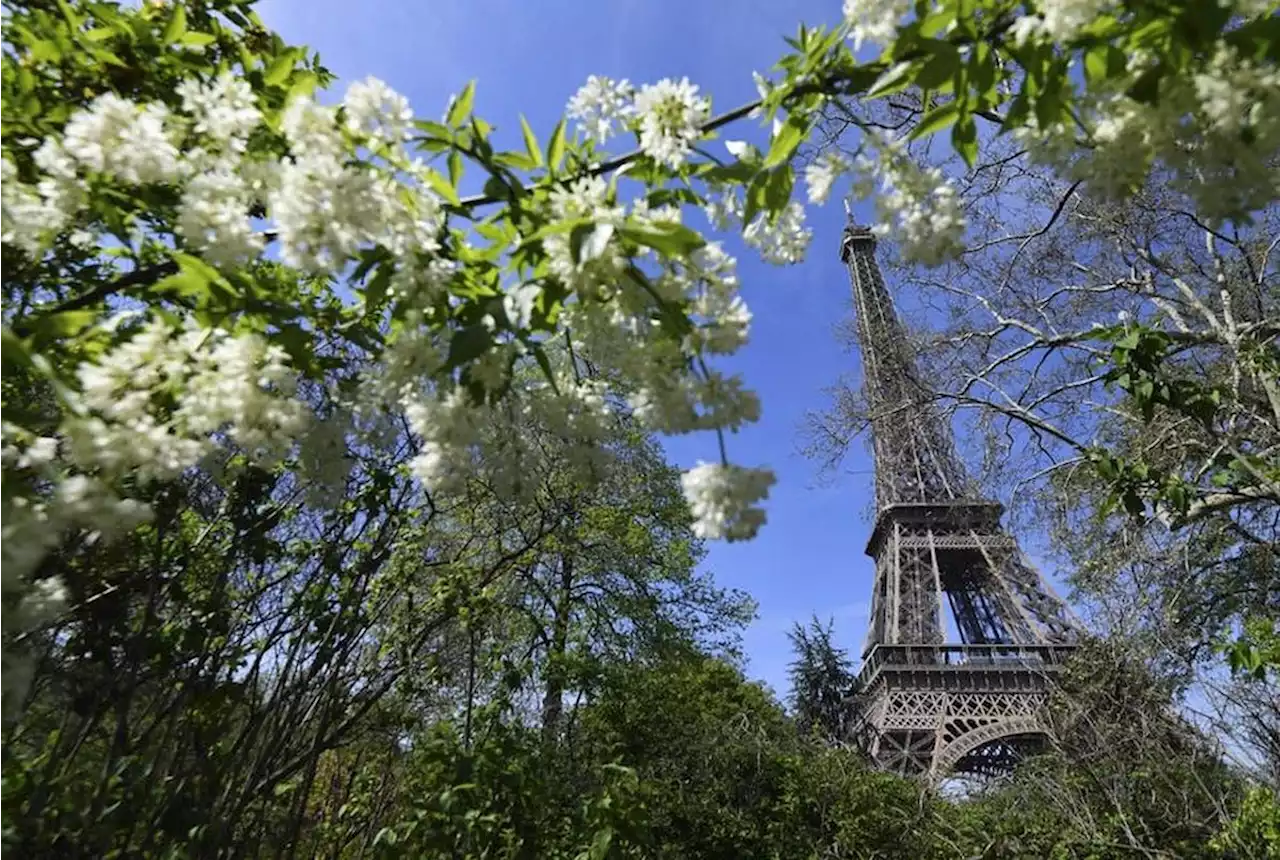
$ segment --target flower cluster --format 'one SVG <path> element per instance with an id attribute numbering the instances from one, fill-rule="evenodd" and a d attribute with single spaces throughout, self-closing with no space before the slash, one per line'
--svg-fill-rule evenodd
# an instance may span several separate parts
<path id="1" fill-rule="evenodd" d="M 691 150 L 694 142 L 702 135 L 701 127 L 710 117 L 710 101 L 698 95 L 698 87 L 684 78 L 677 82 L 666 78 L 655 85 L 644 85 L 635 97 L 635 113 L 639 123 L 640 146 L 643 151 L 658 162 L 677 169 Z"/>
<path id="2" fill-rule="evenodd" d="M 911 7 L 909 0 L 843 0 L 843 17 L 856 51 L 866 43 L 874 43 L 882 46 L 891 41 L 895 34 L 898 23 Z"/>
<path id="3" fill-rule="evenodd" d="M 391 144 L 398 144 L 407 138 L 413 114 L 407 99 L 377 78 L 370 77 L 349 86 L 343 101 L 347 129 L 353 133 Z"/>
<path id="4" fill-rule="evenodd" d="M 585 85 L 576 92 L 567 105 L 567 115 L 577 120 L 586 138 L 604 144 L 614 133 L 614 125 L 632 128 L 638 133 L 641 150 L 656 161 L 673 169 L 679 168 L 703 133 L 702 126 L 710 119 L 710 101 L 699 94 L 699 88 L 684 78 L 678 81 L 664 79 L 655 84 L 641 86 L 638 92 L 625 80 L 615 81 L 607 77 L 590 76 Z"/>
<path id="5" fill-rule="evenodd" d="M 588 76 L 586 84 L 569 100 L 566 115 L 577 120 L 588 139 L 603 144 L 614 134 L 614 123 L 624 125 L 634 113 L 633 99 L 634 91 L 627 80 L 615 81 L 606 76 Z"/>
<path id="6" fill-rule="evenodd" d="M 921 168 L 896 142 L 880 141 L 881 148 L 875 160 L 860 155 L 856 165 L 858 173 L 855 190 L 865 196 L 875 194 L 877 220 L 874 229 L 878 235 L 892 237 L 905 260 L 936 266 L 960 252 L 967 223 L 960 200 L 954 188 L 938 168 Z M 878 193 L 874 186 L 879 179 Z"/>
<path id="7" fill-rule="evenodd" d="M 1261 68 L 1226 47 L 1220 47 L 1203 67 L 1187 78 L 1171 76 L 1165 80 L 1157 104 L 1141 104 L 1119 89 L 1083 96 L 1079 112 L 1084 130 L 1057 124 L 1044 128 L 1024 127 L 1016 133 L 1036 161 L 1053 165 L 1072 178 L 1083 181 L 1094 195 L 1114 199 L 1126 196 L 1146 179 L 1152 164 L 1158 161 L 1173 171 L 1174 185 L 1195 199 L 1199 212 L 1210 221 L 1219 221 L 1263 208 L 1280 195 L 1280 175 L 1270 166 L 1280 149 L 1280 72 Z M 1143 58 L 1131 58 L 1129 73 L 1138 74 L 1146 66 Z"/>
<path id="8" fill-rule="evenodd" d="M 84 170 L 128 184 L 162 183 L 177 179 L 181 172 L 179 153 L 167 124 L 170 118 L 169 110 L 159 103 L 139 105 L 113 93 L 105 93 L 94 100 L 87 109 L 73 114 L 64 128 L 61 146 Z"/>
<path id="9" fill-rule="evenodd" d="M 799 202 L 790 202 L 772 221 L 766 213 L 759 213 L 743 230 L 744 241 L 759 252 L 765 261 L 777 265 L 787 265 L 802 262 L 812 238 L 812 231 L 805 226 L 805 209 Z M 722 193 L 713 192 L 704 207 L 704 211 L 712 225 L 718 229 L 728 229 L 740 223 L 744 215 L 744 206 L 736 191 L 732 189 Z"/>
<path id="10" fill-rule="evenodd" d="M 765 522 L 765 512 L 755 504 L 763 499 L 776 478 L 769 470 L 747 469 L 735 466 L 701 462 L 681 476 L 683 491 L 688 499 L 695 519 L 694 531 L 701 537 L 712 539 L 740 540 L 752 537 Z"/>
<path id="11" fill-rule="evenodd" d="M 829 151 L 822 154 L 807 165 L 804 172 L 809 202 L 815 204 L 825 203 L 835 182 L 852 167 L 850 162 L 841 152 Z"/>
<path id="12" fill-rule="evenodd" d="M 114 476 L 129 475 L 140 481 L 170 479 L 198 463 L 214 447 L 213 434 L 223 433 L 254 461 L 271 462 L 280 459 L 306 424 L 307 407 L 293 397 L 296 382 L 282 350 L 256 334 L 231 335 L 223 331 L 189 327 L 179 331 L 159 319 L 148 323 L 133 337 L 103 355 L 96 363 L 82 365 L 78 372 L 85 415 L 70 417 L 63 425 L 70 461 L 79 469 Z M 177 403 L 168 415 L 165 403 Z"/>

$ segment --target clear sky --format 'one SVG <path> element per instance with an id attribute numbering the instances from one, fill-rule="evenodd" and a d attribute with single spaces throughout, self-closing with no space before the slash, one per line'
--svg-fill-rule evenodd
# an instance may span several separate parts
<path id="1" fill-rule="evenodd" d="M 374 74 L 408 97 L 417 115 L 438 118 L 450 97 L 473 78 L 477 81 L 475 111 L 496 126 L 496 145 L 521 149 L 518 116 L 523 112 L 544 142 L 572 94 L 592 73 L 644 83 L 684 75 L 712 96 L 715 113 L 756 98 L 751 71 L 766 71 L 787 49 L 782 37 L 794 33 L 799 22 L 831 25 L 841 14 L 838 0 L 780 3 L 769 0 L 443 0 L 267 0 L 260 7 L 264 20 L 290 43 L 309 45 L 339 78 L 338 93 L 351 81 Z M 836 190 L 831 204 L 808 212 L 814 238 L 807 261 L 785 269 L 768 265 L 730 236 L 725 246 L 739 258 L 744 297 L 754 313 L 750 343 L 724 367 L 741 371 L 763 400 L 763 421 L 729 440 L 734 462 L 772 467 L 778 473 L 763 532 L 750 544 L 713 544 L 706 564 L 720 583 L 748 590 L 760 604 L 760 617 L 747 633 L 748 672 L 786 694 L 787 629 L 812 615 L 835 618 L 838 640 L 856 656 L 866 627 L 872 568 L 863 551 L 869 530 L 872 486 L 870 456 L 858 445 L 836 482 L 820 482 L 815 466 L 798 453 L 803 415 L 826 404 L 825 390 L 841 373 L 856 369 L 856 357 L 841 350 L 832 326 L 850 311 L 848 277 L 837 255 L 844 215 Z M 717 456 L 713 437 L 671 439 L 667 451 L 682 467 Z M 757 120 L 744 120 L 724 137 L 763 140 Z"/>

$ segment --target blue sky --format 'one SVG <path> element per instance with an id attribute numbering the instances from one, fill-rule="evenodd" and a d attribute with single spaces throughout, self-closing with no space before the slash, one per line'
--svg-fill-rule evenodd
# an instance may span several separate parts
<path id="1" fill-rule="evenodd" d="M 684 75 L 712 96 L 716 113 L 755 98 L 752 70 L 766 71 L 787 49 L 782 36 L 794 33 L 798 23 L 831 25 L 840 16 L 840 2 L 624 0 L 590 3 L 583 0 L 436 0 L 430 3 L 407 0 L 266 0 L 259 9 L 265 21 L 291 43 L 309 45 L 341 80 L 337 87 L 372 74 L 407 96 L 418 116 L 438 118 L 451 95 L 476 78 L 476 113 L 497 126 L 496 144 L 521 149 L 518 116 L 523 112 L 544 142 L 569 97 L 592 74 L 629 79 L 635 84 Z M 772 466 L 779 476 L 767 506 L 769 523 L 750 544 L 713 544 L 706 563 L 721 583 L 748 590 L 760 603 L 760 617 L 745 636 L 750 673 L 785 694 L 786 665 L 790 657 L 785 631 L 812 614 L 835 618 L 839 641 L 856 655 L 865 631 L 872 567 L 863 550 L 869 529 L 872 490 L 870 457 L 859 445 L 836 482 L 820 481 L 815 466 L 797 453 L 804 414 L 826 404 L 824 390 L 842 373 L 856 369 L 856 357 L 841 350 L 832 326 L 849 312 L 849 280 L 837 254 L 844 213 L 838 201 L 808 213 L 814 239 L 807 262 L 787 268 L 769 266 L 731 237 L 725 246 L 739 258 L 744 297 L 754 313 L 751 342 L 725 367 L 743 372 L 764 402 L 763 421 L 728 440 L 734 462 Z M 668 452 L 681 466 L 717 456 L 712 437 L 687 437 L 669 441 Z M 746 120 L 724 134 L 728 138 L 760 139 L 758 120 Z"/>

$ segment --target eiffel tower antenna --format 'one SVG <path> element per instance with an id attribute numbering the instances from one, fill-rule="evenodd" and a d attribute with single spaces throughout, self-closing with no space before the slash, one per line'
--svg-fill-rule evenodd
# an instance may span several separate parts
<path id="1" fill-rule="evenodd" d="M 870 623 L 854 694 L 857 715 L 853 734 L 879 768 L 935 780 L 951 774 L 989 775 L 1005 772 L 1044 737 L 1040 714 L 1051 680 L 1077 639 L 1074 617 L 1001 526 L 1002 505 L 978 496 L 954 449 L 953 434 L 920 378 L 915 359 L 875 259 L 876 241 L 873 231 L 850 220 L 842 236 L 841 256 L 850 271 L 866 396 L 870 408 L 875 466 L 876 519 L 866 551 L 874 560 L 875 572 Z M 947 630 L 946 605 L 954 622 L 954 635 Z"/>

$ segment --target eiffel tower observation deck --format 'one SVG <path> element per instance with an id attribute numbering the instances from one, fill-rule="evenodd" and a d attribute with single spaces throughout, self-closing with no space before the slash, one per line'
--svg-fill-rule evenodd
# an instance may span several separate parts
<path id="1" fill-rule="evenodd" d="M 1044 737 L 1040 713 L 1053 677 L 1071 651 L 1078 631 L 1069 611 L 1001 526 L 1002 506 L 977 495 L 956 453 L 951 431 L 919 377 L 916 361 L 875 259 L 876 241 L 871 229 L 850 224 L 842 236 L 841 255 L 850 272 L 867 401 L 870 408 L 875 468 L 876 517 L 866 551 L 874 560 L 871 618 L 854 691 L 854 737 L 880 769 L 935 780 L 951 775 L 985 776 L 1005 772 Z"/>

